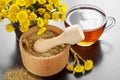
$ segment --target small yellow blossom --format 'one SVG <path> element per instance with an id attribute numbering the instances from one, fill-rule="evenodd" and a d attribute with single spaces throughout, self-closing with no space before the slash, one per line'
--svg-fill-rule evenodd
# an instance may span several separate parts
<path id="1" fill-rule="evenodd" d="M 53 12 L 52 14 L 52 18 L 54 21 L 58 21 L 59 19 L 59 14 L 57 12 Z"/>
<path id="2" fill-rule="evenodd" d="M 27 20 L 23 22 L 20 22 L 20 27 L 25 27 L 23 28 L 28 29 L 30 25 L 30 21 L 28 20 Z"/>
<path id="3" fill-rule="evenodd" d="M 67 64 L 66 69 L 70 71 L 73 71 L 74 70 L 75 62 L 71 62 L 70 64 Z"/>
<path id="4" fill-rule="evenodd" d="M 21 32 L 25 32 L 28 31 L 29 28 L 27 27 L 22 27 L 21 25 L 20 30 Z"/>
<path id="5" fill-rule="evenodd" d="M 7 5 L 6 4 L 4 0 L 0 0 L 0 4 L 1 8 L 3 8 Z"/>
<path id="6" fill-rule="evenodd" d="M 7 15 L 7 10 L 3 9 L 1 11 L 3 17 L 6 18 L 8 14 Z"/>
<path id="7" fill-rule="evenodd" d="M 46 12 L 46 9 L 42 8 L 39 8 L 38 11 L 39 14 L 42 15 Z"/>
<path id="8" fill-rule="evenodd" d="M 74 67 L 73 66 L 68 64 L 66 67 L 67 70 L 72 71 L 74 70 Z"/>
<path id="9" fill-rule="evenodd" d="M 53 0 L 48 0 L 49 4 L 53 4 Z"/>
<path id="10" fill-rule="evenodd" d="M 10 12 L 16 12 L 20 10 L 19 6 L 16 4 L 12 4 L 9 9 Z"/>
<path id="11" fill-rule="evenodd" d="M 47 10 L 51 11 L 55 8 L 50 4 L 47 4 L 46 6 Z"/>
<path id="12" fill-rule="evenodd" d="M 18 4 L 20 6 L 25 6 L 26 4 L 26 0 L 16 0 L 16 4 Z"/>
<path id="13" fill-rule="evenodd" d="M 12 0 L 4 0 L 5 2 L 5 4 L 9 4 Z"/>
<path id="14" fill-rule="evenodd" d="M 36 3 L 36 0 L 26 0 L 26 7 L 32 6 L 31 5 Z"/>
<path id="15" fill-rule="evenodd" d="M 33 20 L 31 21 L 36 20 L 37 16 L 34 12 L 32 12 L 29 17 L 29 20 Z"/>
<path id="16" fill-rule="evenodd" d="M 52 0 L 55 7 L 59 6 L 60 5 L 60 1 L 62 0 Z"/>
<path id="17" fill-rule="evenodd" d="M 62 0 L 49 0 L 47 1 L 51 4 L 54 4 L 55 7 L 60 5 L 60 1 Z"/>
<path id="18" fill-rule="evenodd" d="M 62 4 L 59 9 L 59 12 L 63 14 L 65 14 L 67 10 L 66 5 L 64 4 Z"/>
<path id="19" fill-rule="evenodd" d="M 84 69 L 87 70 L 87 71 L 92 69 L 93 67 L 93 61 L 92 60 L 89 60 L 85 61 L 84 65 Z"/>
<path id="20" fill-rule="evenodd" d="M 13 32 L 15 30 L 13 26 L 9 24 L 7 24 L 6 27 L 6 31 L 11 32 Z"/>
<path id="21" fill-rule="evenodd" d="M 23 22 L 27 20 L 28 18 L 28 16 L 27 11 L 23 10 L 22 10 L 18 12 L 17 17 L 18 21 Z"/>
<path id="22" fill-rule="evenodd" d="M 39 27 L 43 27 L 44 25 L 44 20 L 43 19 L 39 17 L 38 19 L 37 17 L 37 26 Z"/>
<path id="23" fill-rule="evenodd" d="M 46 0 L 36 0 L 40 3 L 38 4 L 45 4 L 46 2 Z"/>
<path id="24" fill-rule="evenodd" d="M 24 21 L 26 22 L 20 22 L 20 30 L 21 32 L 25 32 L 28 31 L 30 25 L 30 21 L 28 20 Z"/>
<path id="25" fill-rule="evenodd" d="M 9 11 L 8 15 L 8 19 L 12 22 L 15 23 L 13 22 L 17 22 L 17 17 L 16 19 L 17 13 L 10 13 Z"/>
<path id="26" fill-rule="evenodd" d="M 74 69 L 74 72 L 80 73 L 84 71 L 84 66 L 78 65 L 76 65 Z"/>
<path id="27" fill-rule="evenodd" d="M 39 30 L 37 33 L 39 35 L 43 34 L 47 29 L 45 28 L 47 27 L 43 27 L 40 29 Z"/>
<path id="28" fill-rule="evenodd" d="M 44 15 L 44 19 L 50 19 L 51 17 L 49 12 L 46 12 Z"/>
<path id="29" fill-rule="evenodd" d="M 28 8 L 26 11 L 29 16 L 31 13 L 31 12 Z"/>

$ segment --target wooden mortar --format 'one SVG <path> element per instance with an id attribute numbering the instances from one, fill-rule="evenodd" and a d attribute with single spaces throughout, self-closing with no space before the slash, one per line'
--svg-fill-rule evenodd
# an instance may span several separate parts
<path id="1" fill-rule="evenodd" d="M 64 50 L 65 51 L 63 51 L 58 54 L 54 56 L 46 57 L 37 57 L 32 55 L 26 51 L 25 50 L 23 47 L 23 43 L 22 42 L 23 38 L 27 37 L 29 35 L 38 31 L 37 27 L 36 26 L 31 28 L 27 31 L 28 32 L 23 33 L 20 38 L 19 44 L 21 55 L 22 61 L 26 69 L 32 73 L 36 75 L 43 76 L 50 76 L 56 74 L 62 70 L 63 70 L 66 65 L 68 61 L 69 55 L 69 51 L 70 45 L 68 44 L 66 44 L 66 46 Z M 61 29 L 55 26 L 51 25 L 46 25 L 47 30 L 53 31 L 54 32 L 59 35 L 60 34 L 63 32 Z"/>

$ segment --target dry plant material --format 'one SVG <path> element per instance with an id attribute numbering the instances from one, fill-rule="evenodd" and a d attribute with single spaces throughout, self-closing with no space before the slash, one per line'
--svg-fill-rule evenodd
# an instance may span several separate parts
<path id="1" fill-rule="evenodd" d="M 4 80 L 41 80 L 43 79 L 39 79 L 39 77 L 35 75 L 34 75 L 26 70 L 25 68 L 13 68 L 15 69 L 10 69 L 6 71 L 4 78 Z"/>
<path id="2" fill-rule="evenodd" d="M 26 51 L 31 54 L 38 57 L 47 57 L 56 55 L 63 51 L 65 49 L 65 45 L 63 44 L 57 46 L 49 50 L 47 50 L 49 51 L 41 54 L 42 53 L 36 53 L 33 48 L 33 45 L 35 41 L 39 39 L 39 38 L 44 39 L 52 38 L 57 36 L 58 35 L 51 31 L 46 31 L 44 34 L 40 35 L 39 35 L 36 33 L 34 33 L 23 39 L 23 46 L 25 50 Z M 48 45 L 50 45 L 49 43 Z"/>

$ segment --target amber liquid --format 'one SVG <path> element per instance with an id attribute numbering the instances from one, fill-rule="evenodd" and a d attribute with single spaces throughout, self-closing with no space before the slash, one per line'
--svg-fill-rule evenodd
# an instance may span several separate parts
<path id="1" fill-rule="evenodd" d="M 99 38 L 103 32 L 105 27 L 105 23 L 103 26 L 97 29 L 88 31 L 87 30 L 83 30 L 84 32 L 85 39 L 84 40 L 77 43 L 78 45 L 83 46 L 88 46 L 94 44 Z M 70 24 L 68 24 L 65 22 L 64 22 L 66 27 L 70 26 L 68 25 Z"/>
<path id="2" fill-rule="evenodd" d="M 88 46 L 95 43 L 99 38 L 103 32 L 104 28 L 104 26 L 103 26 L 98 29 L 91 31 L 84 31 L 85 39 L 83 41 L 79 42 L 78 41 L 78 45 Z"/>

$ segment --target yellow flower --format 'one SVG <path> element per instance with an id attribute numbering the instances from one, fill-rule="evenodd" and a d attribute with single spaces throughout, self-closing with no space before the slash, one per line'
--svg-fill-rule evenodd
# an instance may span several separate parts
<path id="1" fill-rule="evenodd" d="M 68 70 L 71 71 L 75 70 L 74 69 L 73 65 L 69 64 L 66 66 L 67 71 Z"/>
<path id="2" fill-rule="evenodd" d="M 38 4 L 45 4 L 46 2 L 46 0 L 36 0 L 40 3 Z"/>
<path id="3" fill-rule="evenodd" d="M 36 0 L 26 0 L 26 7 L 32 6 L 31 5 L 31 4 L 35 4 L 36 2 Z"/>
<path id="4" fill-rule="evenodd" d="M 28 8 L 26 11 L 29 16 L 31 13 L 31 12 Z"/>
<path id="5" fill-rule="evenodd" d="M 87 71 L 92 69 L 93 67 L 93 61 L 92 60 L 89 60 L 85 61 L 84 65 L 84 69 L 87 70 Z"/>
<path id="6" fill-rule="evenodd" d="M 39 14 L 42 15 L 46 12 L 46 9 L 44 8 L 39 8 L 38 11 Z"/>
<path id="7" fill-rule="evenodd" d="M 50 4 L 47 4 L 46 6 L 47 10 L 51 11 L 55 8 Z"/>
<path id="8" fill-rule="evenodd" d="M 0 6 L 4 6 L 5 5 L 5 1 L 4 0 L 0 0 Z"/>
<path id="9" fill-rule="evenodd" d="M 11 0 L 5 0 L 5 4 L 9 4 L 9 2 L 13 1 Z"/>
<path id="10" fill-rule="evenodd" d="M 20 22 L 20 30 L 21 32 L 25 32 L 28 31 L 30 25 L 30 21 L 28 20 L 24 21 L 26 22 Z"/>
<path id="11" fill-rule="evenodd" d="M 19 6 L 16 4 L 12 4 L 9 9 L 10 12 L 15 12 L 15 13 L 20 10 Z"/>
<path id="12" fill-rule="evenodd" d="M 28 31 L 29 28 L 27 27 L 22 27 L 21 25 L 20 30 L 21 32 L 25 32 Z"/>
<path id="13" fill-rule="evenodd" d="M 40 29 L 39 30 L 37 33 L 39 35 L 43 34 L 47 29 L 45 28 L 47 27 L 43 27 Z"/>
<path id="14" fill-rule="evenodd" d="M 6 18 L 8 14 L 7 15 L 7 10 L 3 9 L 1 11 L 3 17 Z"/>
<path id="15" fill-rule="evenodd" d="M 20 27 L 25 28 L 25 31 L 22 30 L 22 32 L 23 32 L 27 31 L 30 25 L 30 21 L 28 20 L 27 20 L 23 22 L 20 22 Z"/>
<path id="16" fill-rule="evenodd" d="M 73 62 L 69 63 L 71 64 L 67 64 L 66 69 L 70 71 L 73 71 L 74 69 L 74 68 L 76 61 Z"/>
<path id="17" fill-rule="evenodd" d="M 49 12 L 46 12 L 44 15 L 44 19 L 50 19 L 51 17 Z"/>
<path id="18" fill-rule="evenodd" d="M 18 4 L 20 6 L 25 6 L 26 5 L 26 1 L 24 0 L 16 0 L 16 4 Z"/>
<path id="19" fill-rule="evenodd" d="M 49 4 L 53 4 L 53 0 L 48 0 Z"/>
<path id="20" fill-rule="evenodd" d="M 39 17 L 38 19 L 37 17 L 37 26 L 39 27 L 43 27 L 44 25 L 44 20 L 43 19 Z"/>
<path id="21" fill-rule="evenodd" d="M 53 3 L 55 7 L 56 7 L 60 5 L 60 1 L 62 0 L 53 0 Z"/>
<path id="22" fill-rule="evenodd" d="M 7 24 L 6 27 L 6 31 L 11 32 L 13 32 L 15 30 L 13 26 L 9 24 Z"/>
<path id="23" fill-rule="evenodd" d="M 0 12 L 0 23 L 2 20 L 2 14 Z"/>
<path id="24" fill-rule="evenodd" d="M 18 21 L 23 22 L 27 20 L 28 18 L 28 16 L 27 11 L 23 10 L 22 10 L 18 12 L 17 17 Z"/>
<path id="25" fill-rule="evenodd" d="M 65 14 L 67 10 L 66 6 L 67 5 L 63 4 L 59 7 L 59 11 L 61 14 Z"/>
<path id="26" fill-rule="evenodd" d="M 74 72 L 80 73 L 84 71 L 84 66 L 78 65 L 76 65 L 74 69 Z"/>
<path id="27" fill-rule="evenodd" d="M 17 22 L 17 16 L 16 18 L 17 14 L 18 13 L 10 13 L 9 11 L 8 15 L 8 19 L 12 22 L 15 23 L 13 22 Z"/>
<path id="28" fill-rule="evenodd" d="M 51 4 L 54 4 L 55 8 L 56 7 L 60 5 L 60 1 L 62 0 L 49 0 L 47 1 Z"/>
<path id="29" fill-rule="evenodd" d="M 54 21 L 58 21 L 59 19 L 59 14 L 57 12 L 53 12 L 52 14 L 52 18 Z"/>
<path id="30" fill-rule="evenodd" d="M 34 12 L 32 12 L 29 17 L 29 20 L 36 20 L 37 16 Z"/>

